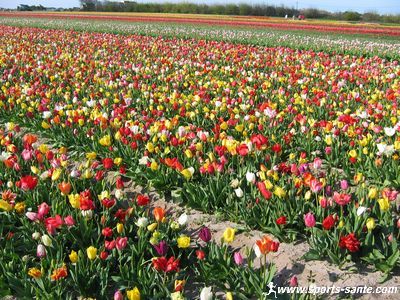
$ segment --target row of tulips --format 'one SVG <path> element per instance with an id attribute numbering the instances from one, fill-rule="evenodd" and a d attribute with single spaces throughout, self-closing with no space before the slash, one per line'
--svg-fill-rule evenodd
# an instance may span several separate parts
<path id="1" fill-rule="evenodd" d="M 276 18 L 272 19 L 268 18 L 235 17 L 207 16 L 206 17 L 199 15 L 194 17 L 193 15 L 185 16 L 181 16 L 174 14 L 161 15 L 159 14 L 145 14 L 147 13 L 138 14 L 98 13 L 94 14 L 58 13 L 6 12 L 0 12 L 0 16 L 9 17 L 32 18 L 43 18 L 69 20 L 100 20 L 104 22 L 111 21 L 137 22 L 152 23 L 170 23 L 190 25 L 199 25 L 206 24 L 212 26 L 247 27 L 251 27 L 267 29 L 271 28 L 277 30 L 304 30 L 314 32 L 319 32 L 373 35 L 388 36 L 392 36 L 396 37 L 400 36 L 400 32 L 396 26 L 390 26 L 366 24 L 357 24 L 333 22 L 317 22 L 299 21 L 293 22 L 286 19 Z"/>
<path id="2" fill-rule="evenodd" d="M 306 257 L 313 259 L 323 256 L 340 265 L 349 259 L 366 261 L 387 274 L 399 264 L 399 225 L 397 207 L 400 182 L 399 156 L 400 144 L 400 111 L 398 104 L 400 93 L 400 67 L 397 61 L 292 49 L 281 47 L 269 48 L 212 41 L 157 38 L 145 36 L 131 36 L 24 28 L 2 27 L 1 44 L 2 75 L 1 114 L 5 120 L 17 120 L 60 146 L 69 146 L 77 158 L 86 155 L 87 165 L 71 170 L 72 177 L 101 179 L 105 170 L 121 171 L 140 185 L 153 187 L 176 200 L 206 211 L 220 212 L 230 219 L 270 232 L 282 240 L 293 240 L 304 235 L 309 238 L 312 249 Z M 104 170 L 92 169 L 101 165 Z"/>
<path id="3" fill-rule="evenodd" d="M 321 32 L 278 30 L 270 28 L 261 29 L 253 28 L 201 25 L 149 22 L 125 22 L 107 19 L 102 21 L 98 21 L 91 19 L 74 19 L 28 18 L 19 17 L 12 15 L 0 16 L 0 24 L 13 26 L 36 27 L 51 29 L 63 29 L 81 31 L 88 31 L 127 34 L 134 34 L 159 37 L 182 38 L 189 39 L 193 38 L 205 40 L 222 41 L 270 47 L 283 46 L 298 49 L 308 49 L 333 53 L 343 53 L 361 56 L 383 56 L 390 59 L 400 59 L 400 44 L 398 38 L 385 36 L 372 36 L 337 34 L 329 34 Z"/>
<path id="4" fill-rule="evenodd" d="M 211 232 L 205 225 L 192 232 L 187 229 L 188 217 L 185 213 L 176 217 L 161 207 L 152 207 L 150 198 L 145 194 L 130 194 L 125 191 L 124 173 L 113 173 L 114 180 L 110 181 L 102 176 L 87 178 L 74 176 L 72 170 L 75 163 L 66 148 L 52 149 L 45 144 L 39 144 L 36 135 L 29 134 L 21 135 L 18 125 L 9 125 L 7 130 L 0 129 L 0 139 L 2 158 L 0 165 L 1 180 L 0 219 L 0 282 L 2 296 L 10 294 L 22 299 L 35 297 L 41 299 L 75 299 L 79 297 L 93 297 L 99 299 L 146 299 L 150 298 L 165 299 L 186 299 L 185 290 L 189 290 L 192 296 L 198 293 L 201 299 L 211 299 L 216 291 L 228 299 L 245 299 L 252 296 L 261 296 L 274 275 L 274 267 L 266 258 L 267 253 L 278 251 L 279 243 L 266 236 L 255 242 L 254 248 L 241 253 L 229 246 L 235 240 L 235 229 L 227 227 L 219 244 L 213 241 Z M 103 166 L 91 159 L 91 171 L 104 172 Z M 261 262 L 261 267 L 254 268 L 253 260 L 258 257 Z"/>

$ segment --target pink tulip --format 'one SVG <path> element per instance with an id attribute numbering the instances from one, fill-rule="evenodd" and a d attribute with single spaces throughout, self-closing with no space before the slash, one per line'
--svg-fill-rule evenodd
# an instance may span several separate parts
<path id="1" fill-rule="evenodd" d="M 71 226 L 75 225 L 75 222 L 72 216 L 70 215 L 64 218 L 64 222 L 67 226 Z"/>
<path id="2" fill-rule="evenodd" d="M 328 155 L 330 155 L 332 151 L 332 148 L 330 147 L 326 147 L 325 149 L 325 153 Z"/>
<path id="3" fill-rule="evenodd" d="M 243 258 L 241 254 L 239 253 L 241 252 L 235 252 L 234 255 L 234 260 L 237 265 L 242 265 L 243 263 Z"/>
<path id="4" fill-rule="evenodd" d="M 121 291 L 117 290 L 114 294 L 114 300 L 123 300 L 124 298 L 124 297 Z"/>
<path id="5" fill-rule="evenodd" d="M 291 277 L 290 281 L 290 285 L 291 287 L 295 287 L 298 286 L 298 280 L 296 276 L 295 275 Z"/>
<path id="6" fill-rule="evenodd" d="M 42 203 L 38 206 L 38 218 L 41 220 L 48 214 L 50 210 L 50 206 L 48 206 L 48 204 L 44 202 Z"/>
<path id="7" fill-rule="evenodd" d="M 310 188 L 313 193 L 317 193 L 323 188 L 322 183 L 318 180 L 314 178 L 310 181 Z"/>
<path id="8" fill-rule="evenodd" d="M 340 186 L 342 190 L 347 190 L 349 186 L 348 183 L 348 181 L 346 180 L 341 180 L 340 182 Z"/>
<path id="9" fill-rule="evenodd" d="M 313 167 L 314 169 L 318 169 L 320 168 L 322 164 L 322 160 L 319 158 L 315 158 L 313 162 Z"/>
<path id="10" fill-rule="evenodd" d="M 119 250 L 123 250 L 127 245 L 127 237 L 118 237 L 116 240 L 116 248 Z"/>
<path id="11" fill-rule="evenodd" d="M 311 228 L 315 226 L 316 222 L 315 217 L 313 213 L 310 212 L 304 215 L 304 220 L 306 227 L 310 227 Z"/>
<path id="12" fill-rule="evenodd" d="M 32 221 L 36 221 L 39 220 L 38 215 L 37 213 L 33 212 L 28 212 L 25 214 L 28 219 Z"/>
<path id="13" fill-rule="evenodd" d="M 328 205 L 328 200 L 324 197 L 325 198 L 321 198 L 320 201 L 319 201 L 322 208 L 326 208 Z"/>
<path id="14" fill-rule="evenodd" d="M 28 161 L 28 160 L 32 159 L 33 155 L 33 152 L 30 150 L 24 149 L 21 153 L 21 155 L 24 160 L 24 161 Z"/>

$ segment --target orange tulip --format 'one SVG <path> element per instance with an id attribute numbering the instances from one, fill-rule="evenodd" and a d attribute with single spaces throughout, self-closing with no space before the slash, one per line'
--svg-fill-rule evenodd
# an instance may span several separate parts
<path id="1" fill-rule="evenodd" d="M 67 277 L 68 273 L 67 267 L 65 265 L 62 267 L 54 270 L 51 276 L 51 279 L 56 281 L 63 278 Z"/>
<path id="2" fill-rule="evenodd" d="M 261 253 L 262 254 L 264 255 L 272 251 L 273 244 L 273 240 L 267 236 L 264 236 L 261 240 L 257 240 L 256 243 Z"/>
<path id="3" fill-rule="evenodd" d="M 59 183 L 58 187 L 62 194 L 64 195 L 68 195 L 70 193 L 71 189 L 71 184 L 67 182 L 63 182 Z"/>
<path id="4" fill-rule="evenodd" d="M 153 214 L 157 222 L 159 222 L 163 220 L 165 215 L 165 210 L 163 208 L 159 207 L 155 207 L 153 211 Z"/>
<path id="5" fill-rule="evenodd" d="M 30 134 L 26 134 L 23 138 L 23 140 L 24 144 L 29 145 L 29 146 L 36 142 L 37 142 L 38 139 L 36 135 Z"/>

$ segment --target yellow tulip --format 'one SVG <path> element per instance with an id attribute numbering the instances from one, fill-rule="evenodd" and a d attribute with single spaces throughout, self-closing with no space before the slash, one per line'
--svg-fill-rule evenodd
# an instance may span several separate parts
<path id="1" fill-rule="evenodd" d="M 72 194 L 68 195 L 68 198 L 70 203 L 73 208 L 78 208 L 76 209 L 80 208 L 80 198 L 79 194 Z"/>
<path id="2" fill-rule="evenodd" d="M 227 227 L 223 234 L 223 239 L 225 243 L 230 243 L 234 240 L 235 236 L 235 230 L 232 228 L 228 227 L 228 229 Z"/>
<path id="3" fill-rule="evenodd" d="M 156 161 L 152 160 L 154 161 L 152 161 L 150 166 L 151 170 L 156 171 L 158 169 L 158 165 Z"/>
<path id="4" fill-rule="evenodd" d="M 141 298 L 139 289 L 136 287 L 131 290 L 128 290 L 127 292 L 127 296 L 128 300 L 140 300 Z"/>
<path id="5" fill-rule="evenodd" d="M 352 158 L 357 158 L 357 151 L 353 149 L 354 150 L 350 150 L 349 152 L 349 156 Z"/>
<path id="6" fill-rule="evenodd" d="M 123 160 L 121 157 L 118 157 L 114 159 L 114 164 L 118 166 L 121 165 L 121 164 Z"/>
<path id="7" fill-rule="evenodd" d="M 91 246 L 87 248 L 87 255 L 90 260 L 94 260 L 96 258 L 97 254 L 97 248 L 96 248 L 92 246 Z"/>
<path id="8" fill-rule="evenodd" d="M 274 193 L 274 194 L 280 198 L 284 198 L 286 195 L 286 191 L 282 188 L 278 186 L 275 186 Z"/>
<path id="9" fill-rule="evenodd" d="M 51 180 L 54 181 L 58 180 L 61 175 L 62 171 L 63 170 L 58 168 L 54 170 L 52 174 Z"/>
<path id="10" fill-rule="evenodd" d="M 190 149 L 186 149 L 185 152 L 184 152 L 187 158 L 192 158 L 193 156 L 193 155 Z"/>
<path id="11" fill-rule="evenodd" d="M 185 179 L 189 180 L 192 176 L 192 172 L 188 169 L 185 169 L 181 171 L 181 173 L 185 178 Z"/>
<path id="12" fill-rule="evenodd" d="M 366 222 L 366 226 L 368 230 L 368 231 L 372 231 L 376 226 L 375 219 L 371 217 L 369 218 L 368 218 Z"/>
<path id="13" fill-rule="evenodd" d="M 96 152 L 88 152 L 90 153 L 86 153 L 86 158 L 90 160 L 95 160 L 97 156 Z"/>
<path id="14" fill-rule="evenodd" d="M 36 279 L 40 278 L 42 275 L 41 271 L 37 268 L 30 268 L 28 272 L 28 275 Z"/>
<path id="15" fill-rule="evenodd" d="M 116 227 L 117 231 L 117 233 L 121 234 L 123 231 L 124 227 L 122 223 L 118 223 Z"/>
<path id="16" fill-rule="evenodd" d="M 373 199 L 375 199 L 376 198 L 378 194 L 378 190 L 375 188 L 370 188 L 368 194 L 368 198 Z"/>
<path id="17" fill-rule="evenodd" d="M 9 203 L 3 200 L 0 200 L 0 209 L 9 212 L 7 211 L 11 211 L 13 208 Z"/>
<path id="18" fill-rule="evenodd" d="M 102 137 L 99 141 L 100 145 L 105 146 L 111 146 L 111 137 L 110 135 L 106 135 Z"/>
<path id="19" fill-rule="evenodd" d="M 78 260 L 78 255 L 76 251 L 72 250 L 70 254 L 69 253 L 69 258 L 72 264 L 73 262 L 73 264 L 76 263 Z"/>
<path id="20" fill-rule="evenodd" d="M 15 211 L 19 214 L 22 214 L 25 210 L 26 205 L 25 204 L 24 202 L 20 202 L 16 203 L 14 207 Z"/>
<path id="21" fill-rule="evenodd" d="M 147 226 L 148 231 L 153 232 L 157 227 L 158 223 L 156 222 L 153 223 Z"/>
<path id="22" fill-rule="evenodd" d="M 35 166 L 31 166 L 31 168 L 30 168 L 32 173 L 35 174 L 37 174 L 41 171 Z"/>
<path id="23" fill-rule="evenodd" d="M 378 200 L 378 203 L 380 207 L 381 211 L 385 212 L 389 210 L 390 206 L 389 200 L 386 198 L 382 198 Z"/>
<path id="24" fill-rule="evenodd" d="M 155 149 L 153 144 L 150 142 L 148 144 L 147 142 L 146 149 L 151 153 L 153 153 Z"/>
<path id="25" fill-rule="evenodd" d="M 225 296 L 225 299 L 228 300 L 233 300 L 233 297 L 232 292 L 227 292 Z"/>
<path id="26" fill-rule="evenodd" d="M 189 247 L 190 245 L 190 237 L 183 235 L 182 235 L 177 239 L 178 247 L 178 248 L 182 248 L 184 249 Z"/>
<path id="27" fill-rule="evenodd" d="M 342 220 L 341 219 L 338 225 L 338 228 L 343 228 L 345 226 L 345 222 Z"/>
<path id="28" fill-rule="evenodd" d="M 49 129 L 51 127 L 50 124 L 46 123 L 48 122 L 42 121 L 41 125 L 43 129 Z"/>

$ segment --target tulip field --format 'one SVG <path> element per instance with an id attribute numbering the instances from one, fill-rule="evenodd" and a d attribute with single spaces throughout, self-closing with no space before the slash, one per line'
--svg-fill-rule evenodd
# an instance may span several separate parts
<path id="1" fill-rule="evenodd" d="M 279 253 L 282 243 L 306 242 L 309 248 L 304 260 L 324 260 L 340 268 L 350 263 L 379 272 L 383 282 L 398 274 L 400 263 L 400 64 L 400 27 L 391 27 L 388 35 L 367 37 L 360 34 L 315 33 L 237 28 L 143 22 L 133 23 L 109 20 L 32 18 L 23 19 L 14 14 L 10 17 L 0 16 L 0 295 L 21 299 L 235 299 L 263 299 L 280 270 L 276 268 L 272 254 Z M 186 210 L 194 209 L 241 225 L 226 227 L 218 240 L 205 224 L 189 225 L 188 215 L 154 203 L 153 191 Z M 253 230 L 264 232 L 247 248 L 232 246 L 238 233 Z M 296 277 L 286 278 L 287 285 L 296 286 Z M 141 187 L 141 191 L 131 191 L 132 183 Z"/>

